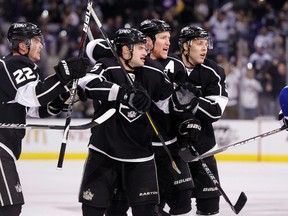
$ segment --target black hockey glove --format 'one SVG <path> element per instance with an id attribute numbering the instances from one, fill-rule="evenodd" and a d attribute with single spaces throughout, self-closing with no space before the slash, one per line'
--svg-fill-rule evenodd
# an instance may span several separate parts
<path id="1" fill-rule="evenodd" d="M 85 76 L 86 74 L 86 70 L 89 64 L 89 60 L 87 58 L 79 57 L 81 58 L 75 57 L 67 60 L 63 60 L 59 62 L 57 66 L 54 67 L 54 69 L 56 73 L 58 78 L 61 82 L 61 83 L 65 85 L 74 79 L 78 79 Z"/>
<path id="2" fill-rule="evenodd" d="M 84 102 L 88 101 L 87 100 L 87 97 L 85 92 L 82 88 L 81 86 L 77 85 L 76 92 L 76 93 L 73 104 L 79 101 Z M 68 110 L 69 104 L 69 100 L 66 100 L 66 104 L 64 101 L 64 105 L 62 107 L 62 111 L 67 112 Z M 69 98 L 71 94 L 71 93 L 70 91 Z"/>
<path id="3" fill-rule="evenodd" d="M 175 88 L 171 98 L 172 102 L 173 108 L 175 111 L 190 111 L 194 109 L 198 104 L 198 97 L 202 96 L 201 95 L 201 91 L 196 88 L 193 84 L 187 83 L 182 83 L 178 84 L 176 88 Z"/>
<path id="4" fill-rule="evenodd" d="M 141 86 L 140 85 L 136 87 L 136 92 L 134 92 L 133 88 L 130 86 L 126 85 L 122 85 L 120 89 L 119 90 L 117 99 L 122 103 L 125 105 L 127 105 L 132 108 L 136 111 L 140 113 L 144 113 L 148 111 L 150 109 L 151 103 L 151 99 L 149 95 L 145 89 Z"/>
<path id="5" fill-rule="evenodd" d="M 182 122 L 179 127 L 178 132 L 179 133 L 178 140 L 179 147 L 182 149 L 183 148 L 187 148 L 192 145 L 198 143 L 200 135 L 201 129 L 201 124 L 199 120 L 195 118 L 191 119 L 188 119 Z"/>
<path id="6" fill-rule="evenodd" d="M 70 96 L 70 92 L 66 92 L 64 93 L 63 93 L 57 96 L 54 100 L 49 103 L 48 104 L 48 110 L 50 114 L 51 112 L 51 115 L 55 115 L 59 114 L 62 110 L 64 106 L 65 102 L 66 101 L 67 101 Z"/>

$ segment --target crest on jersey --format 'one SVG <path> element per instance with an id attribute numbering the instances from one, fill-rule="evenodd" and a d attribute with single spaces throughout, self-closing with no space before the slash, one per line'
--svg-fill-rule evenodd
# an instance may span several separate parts
<path id="1" fill-rule="evenodd" d="M 127 121 L 132 122 L 138 119 L 138 118 L 142 115 L 129 107 L 120 103 L 119 110 L 119 112 Z"/>
<path id="2" fill-rule="evenodd" d="M 129 77 L 131 78 L 134 83 L 135 80 L 135 74 L 131 73 L 128 73 Z"/>

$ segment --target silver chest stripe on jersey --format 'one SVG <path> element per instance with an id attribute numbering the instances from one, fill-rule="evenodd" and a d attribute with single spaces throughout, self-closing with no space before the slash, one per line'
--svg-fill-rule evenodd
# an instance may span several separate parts
<path id="1" fill-rule="evenodd" d="M 89 144 L 88 148 L 89 148 L 101 153 L 114 160 L 125 162 L 144 162 L 149 161 L 154 159 L 154 154 L 148 157 L 143 158 L 131 159 L 125 159 L 114 157 L 99 149 L 91 144 Z"/>
<path id="2" fill-rule="evenodd" d="M 177 137 L 174 137 L 173 139 L 166 141 L 165 142 L 166 145 L 169 145 L 175 143 L 177 141 Z M 163 147 L 163 143 L 161 142 L 152 142 L 152 145 L 155 146 Z"/>
<path id="3" fill-rule="evenodd" d="M 0 170 L 3 177 L 3 179 L 5 186 L 9 199 L 11 205 L 13 205 L 13 203 L 11 195 L 8 184 L 4 170 L 1 158 L 0 159 Z M 2 201 L 3 203 L 3 200 Z"/>

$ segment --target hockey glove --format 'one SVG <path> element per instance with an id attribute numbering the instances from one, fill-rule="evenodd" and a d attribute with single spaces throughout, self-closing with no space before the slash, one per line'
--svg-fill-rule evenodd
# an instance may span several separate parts
<path id="1" fill-rule="evenodd" d="M 86 74 L 86 70 L 89 64 L 89 60 L 87 58 L 79 57 L 81 58 L 76 57 L 78 58 L 72 58 L 67 60 L 63 60 L 59 62 L 57 66 L 54 67 L 54 69 L 58 78 L 61 82 L 61 83 L 65 85 L 69 83 L 70 81 L 74 79 L 78 79 L 85 76 Z"/>
<path id="2" fill-rule="evenodd" d="M 148 111 L 150 109 L 151 103 L 151 99 L 149 95 L 145 89 L 141 86 L 140 85 L 136 87 L 136 92 L 133 90 L 131 86 L 126 85 L 122 85 L 120 89 L 119 90 L 117 99 L 122 103 L 125 105 L 127 105 L 132 108 L 136 111 L 140 113 L 144 113 Z"/>
<path id="3" fill-rule="evenodd" d="M 281 126 L 282 127 L 286 127 L 286 130 L 288 130 L 288 117 L 285 117 L 281 109 L 278 116 L 278 119 Z"/>
<path id="4" fill-rule="evenodd" d="M 60 113 L 64 107 L 65 101 L 70 97 L 70 93 L 69 91 L 64 93 L 63 93 L 57 96 L 54 100 L 49 103 L 48 104 L 48 110 L 50 114 L 51 112 L 51 115 L 56 115 Z"/>
<path id="5" fill-rule="evenodd" d="M 198 98 L 200 95 L 200 91 L 197 91 L 197 89 L 194 85 L 187 83 L 183 83 L 176 86 L 178 87 L 175 88 L 171 98 L 172 103 L 174 111 L 181 111 L 183 112 L 188 111 L 192 111 L 198 104 Z"/>
<path id="6" fill-rule="evenodd" d="M 196 143 L 198 143 L 200 135 L 201 129 L 201 124 L 199 120 L 195 118 L 191 119 L 188 119 L 182 122 L 180 125 L 178 130 L 179 134 L 178 139 L 179 147 L 182 148 L 186 148 Z"/>
<path id="7" fill-rule="evenodd" d="M 79 101 L 84 102 L 86 102 L 87 101 L 87 97 L 85 92 L 82 88 L 82 87 L 78 85 L 77 84 L 76 93 L 73 104 Z M 69 100 L 66 100 L 64 103 L 63 107 L 62 105 L 62 111 L 67 112 L 68 110 L 69 104 Z M 70 91 L 69 98 L 70 98 L 71 93 Z"/>

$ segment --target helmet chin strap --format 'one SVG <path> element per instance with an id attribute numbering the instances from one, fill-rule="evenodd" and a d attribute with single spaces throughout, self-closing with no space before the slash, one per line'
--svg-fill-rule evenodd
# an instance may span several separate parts
<path id="1" fill-rule="evenodd" d="M 26 56 L 27 58 L 30 51 L 30 49 L 31 41 L 30 44 L 26 44 L 25 42 L 26 49 L 27 47 L 27 52 L 25 54 L 21 54 L 21 53 L 20 51 L 18 46 L 18 53 L 22 56 Z"/>
<path id="2" fill-rule="evenodd" d="M 189 61 L 190 47 L 190 40 L 188 44 L 187 42 L 188 52 L 185 54 L 184 55 L 185 57 L 187 62 L 191 65 L 191 68 L 194 68 L 196 66 L 191 62 Z"/>
<path id="3" fill-rule="evenodd" d="M 188 68 L 193 68 L 196 66 L 194 64 L 189 61 L 189 53 L 183 55 L 185 56 L 187 62 L 192 66 L 190 67 Z M 190 51 L 190 49 L 187 50 Z"/>
<path id="4" fill-rule="evenodd" d="M 135 69 L 133 67 L 129 65 L 129 63 L 132 58 L 128 59 L 130 60 L 126 60 L 124 61 L 126 66 L 133 70 Z"/>
<path id="5" fill-rule="evenodd" d="M 122 57 L 124 60 L 125 65 L 131 69 L 134 70 L 134 69 L 129 63 L 133 57 L 133 52 L 134 51 L 130 52 L 131 56 L 129 59 L 124 59 L 123 55 Z"/>

